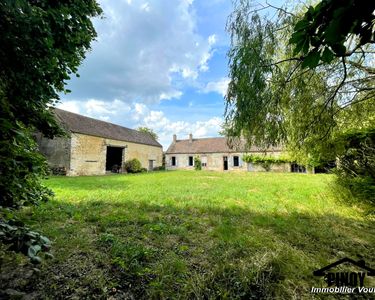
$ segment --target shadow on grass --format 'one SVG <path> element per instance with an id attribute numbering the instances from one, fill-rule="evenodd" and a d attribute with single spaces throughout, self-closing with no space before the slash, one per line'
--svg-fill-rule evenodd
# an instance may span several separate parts
<path id="1" fill-rule="evenodd" d="M 255 211 L 234 206 L 229 208 L 211 207 L 182 207 L 177 204 L 159 205 L 129 200 L 125 202 L 110 203 L 103 201 L 81 202 L 77 204 L 54 201 L 24 213 L 24 219 L 55 241 L 54 252 L 56 259 L 44 265 L 37 284 L 31 287 L 27 284 L 20 288 L 29 292 L 33 291 L 42 298 L 46 296 L 55 298 L 78 297 L 98 298 L 111 296 L 115 299 L 133 298 L 140 299 L 161 298 L 198 299 L 222 298 L 233 299 L 272 299 L 311 298 L 310 290 L 312 286 L 325 286 L 323 280 L 312 275 L 313 271 L 341 258 L 364 259 L 368 265 L 375 267 L 375 262 L 370 260 L 373 256 L 373 248 L 375 244 L 374 221 L 358 218 L 348 218 L 329 212 L 323 215 L 292 212 L 279 213 Z M 0 288 L 8 288 L 5 279 Z"/>

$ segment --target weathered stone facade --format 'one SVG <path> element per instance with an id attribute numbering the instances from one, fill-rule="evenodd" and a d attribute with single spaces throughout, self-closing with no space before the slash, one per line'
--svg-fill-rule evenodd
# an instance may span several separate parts
<path id="1" fill-rule="evenodd" d="M 225 171 L 248 171 L 253 172 L 265 171 L 267 170 L 260 164 L 245 163 L 242 159 L 245 154 L 249 154 L 261 156 L 265 153 L 256 147 L 253 147 L 247 151 L 240 151 L 242 147 L 245 150 L 245 144 L 243 140 L 240 140 L 237 146 L 237 152 L 229 146 L 226 138 L 212 138 L 194 139 L 190 133 L 189 139 L 183 140 L 177 140 L 177 137 L 174 135 L 172 143 L 166 152 L 166 167 L 168 170 L 187 169 L 185 170 L 194 169 L 194 158 L 198 156 L 201 161 L 203 170 Z M 281 172 L 290 172 L 290 163 L 270 164 L 270 171 Z M 278 157 L 283 153 L 281 148 L 274 147 L 269 149 L 267 152 L 267 156 Z"/>
<path id="2" fill-rule="evenodd" d="M 70 158 L 71 154 L 70 147 L 71 142 L 70 138 L 57 137 L 53 139 L 44 138 L 39 132 L 35 137 L 39 147 L 40 152 L 47 157 L 49 166 L 52 168 L 62 168 L 66 171 L 70 169 Z"/>
<path id="3" fill-rule="evenodd" d="M 161 145 L 148 134 L 137 131 L 109 123 L 56 109 L 56 114 L 63 127 L 67 130 L 69 136 L 50 139 L 45 138 L 38 134 L 35 136 L 41 153 L 45 155 L 48 163 L 51 169 L 64 169 L 67 176 L 90 175 L 104 175 L 108 170 L 108 164 L 117 166 L 117 171 L 124 172 L 124 163 L 128 160 L 135 158 L 141 162 L 142 167 L 151 170 L 162 165 L 163 154 Z M 110 162 L 111 153 L 107 151 L 115 149 L 119 156 L 115 163 Z"/>
<path id="4" fill-rule="evenodd" d="M 197 153 L 171 154 L 166 154 L 166 168 L 169 170 L 182 170 L 180 169 L 189 170 L 194 170 L 194 162 L 193 166 L 189 166 L 189 157 L 193 157 L 193 162 L 195 157 L 199 157 L 202 162 L 207 165 L 202 165 L 202 170 L 224 171 L 224 157 L 227 157 L 228 167 L 227 171 L 243 171 L 256 172 L 267 171 L 260 164 L 247 163 L 241 160 L 245 153 L 236 152 L 234 153 L 203 153 L 195 154 Z M 272 164 L 270 167 L 270 171 L 279 172 L 290 172 L 290 163 L 281 163 L 279 164 Z M 234 157 L 238 157 L 238 166 L 234 166 Z M 263 155 L 263 152 L 254 152 L 250 154 L 259 155 Z M 172 166 L 172 157 L 175 157 L 176 164 Z M 280 154 L 276 152 L 270 155 L 277 157 Z"/>
<path id="5" fill-rule="evenodd" d="M 46 156 L 48 163 L 51 168 L 65 168 L 67 176 L 90 175 L 102 175 L 106 174 L 106 156 L 107 146 L 123 147 L 123 162 L 131 159 L 136 158 L 141 162 L 143 168 L 148 168 L 151 159 L 154 167 L 158 167 L 162 165 L 162 149 L 159 147 L 122 141 L 87 135 L 76 133 L 72 133 L 70 138 L 56 138 L 52 140 L 46 138 L 38 137 L 38 141 L 40 152 Z M 124 170 L 121 168 L 120 172 Z"/>
<path id="6" fill-rule="evenodd" d="M 124 162 L 131 159 L 136 158 L 141 162 L 143 168 L 148 168 L 149 160 L 154 160 L 154 168 L 162 165 L 162 149 L 159 147 L 109 139 L 98 137 L 74 133 L 71 138 L 71 166 L 69 171 L 69 175 L 81 175 L 104 174 L 106 173 L 105 167 L 107 146 L 124 147 L 122 161 Z"/>

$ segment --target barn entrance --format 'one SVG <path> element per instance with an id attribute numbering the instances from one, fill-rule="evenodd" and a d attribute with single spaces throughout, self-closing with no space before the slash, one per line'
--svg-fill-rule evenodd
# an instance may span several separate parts
<path id="1" fill-rule="evenodd" d="M 106 171 L 109 171 L 115 173 L 119 173 L 121 169 L 123 156 L 123 152 L 124 148 L 123 147 L 119 147 L 107 146 L 106 159 Z"/>

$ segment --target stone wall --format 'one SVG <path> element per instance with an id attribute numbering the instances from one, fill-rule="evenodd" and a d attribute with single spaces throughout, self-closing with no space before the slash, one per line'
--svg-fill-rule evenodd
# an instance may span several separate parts
<path id="1" fill-rule="evenodd" d="M 279 163 L 277 164 L 271 164 L 270 167 L 270 171 L 275 172 L 291 172 L 290 163 Z M 248 163 L 247 166 L 247 171 L 252 172 L 263 172 L 267 170 L 260 164 Z"/>
<path id="2" fill-rule="evenodd" d="M 70 138 L 56 137 L 53 139 L 45 138 L 41 133 L 35 134 L 36 141 L 39 147 L 39 151 L 47 158 L 47 162 L 51 169 L 60 168 L 64 168 L 67 172 L 70 168 Z"/>
<path id="3" fill-rule="evenodd" d="M 104 138 L 96 137 L 82 134 L 72 133 L 71 136 L 71 164 L 70 169 L 68 175 L 72 176 L 83 175 L 103 175 L 107 172 L 105 171 L 106 155 L 106 147 Z"/>
<path id="4" fill-rule="evenodd" d="M 142 167 L 149 168 L 149 160 L 153 160 L 153 166 L 158 167 L 162 165 L 162 148 L 153 146 L 128 142 L 109 139 L 82 134 L 72 133 L 69 138 L 57 138 L 51 139 L 45 138 L 40 134 L 35 135 L 41 153 L 46 156 L 48 164 L 52 168 L 65 168 L 67 176 L 88 175 L 104 175 L 106 172 L 106 156 L 107 146 L 113 146 L 124 147 L 122 162 L 131 159 L 136 158 L 140 160 Z"/>
<path id="5" fill-rule="evenodd" d="M 111 146 L 124 147 L 123 158 L 123 163 L 127 160 L 135 158 L 139 159 L 143 168 L 148 168 L 150 159 L 154 161 L 154 168 L 162 165 L 162 148 L 153 146 L 128 142 L 103 138 L 76 133 L 72 133 L 71 138 L 71 163 L 68 175 L 100 175 L 106 173 L 105 167 L 106 165 L 106 154 L 107 146 Z"/>
<path id="6" fill-rule="evenodd" d="M 228 171 L 265 171 L 265 169 L 259 165 L 250 165 L 250 168 L 247 163 L 242 161 L 243 153 L 239 152 L 237 153 L 217 153 L 195 154 L 166 154 L 166 169 L 171 170 L 184 169 L 189 170 L 189 169 L 193 170 L 195 166 L 188 166 L 189 156 L 193 156 L 194 157 L 199 156 L 202 162 L 207 161 L 207 167 L 202 166 L 202 169 L 205 170 L 224 171 L 224 165 L 223 158 L 225 155 L 228 159 Z M 275 164 L 271 166 L 271 171 L 288 172 L 291 170 L 289 164 Z M 233 164 L 233 157 L 238 155 L 239 159 L 239 166 L 235 167 Z M 176 157 L 176 166 L 172 166 L 171 161 L 173 156 Z M 280 155 L 280 152 L 269 153 L 270 156 L 274 156 L 276 157 Z M 251 153 L 257 155 L 264 155 L 260 152 L 258 153 Z"/>

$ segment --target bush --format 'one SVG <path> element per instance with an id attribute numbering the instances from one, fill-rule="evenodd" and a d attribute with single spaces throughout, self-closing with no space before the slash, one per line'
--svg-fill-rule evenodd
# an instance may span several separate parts
<path id="1" fill-rule="evenodd" d="M 264 169 L 264 170 L 268 172 L 272 169 L 271 168 L 272 163 L 268 161 L 263 161 L 265 162 L 261 162 L 260 164 Z"/>
<path id="2" fill-rule="evenodd" d="M 249 155 L 245 154 L 242 158 L 243 161 L 247 163 L 257 163 L 261 164 L 263 163 L 266 165 L 276 164 L 283 163 L 287 163 L 291 161 L 286 158 L 280 157 L 275 157 L 263 155 Z"/>
<path id="3" fill-rule="evenodd" d="M 201 170 L 202 168 L 202 166 L 200 158 L 196 156 L 194 159 L 194 166 L 195 170 Z"/>
<path id="4" fill-rule="evenodd" d="M 138 173 L 142 171 L 142 167 L 140 161 L 138 159 L 134 158 L 134 159 L 129 160 L 126 162 L 125 163 L 125 170 L 129 173 Z"/>
<path id="5" fill-rule="evenodd" d="M 166 167 L 165 169 L 165 165 L 161 165 L 163 166 L 155 167 L 152 169 L 155 171 L 165 171 Z"/>
<path id="6" fill-rule="evenodd" d="M 259 164 L 263 167 L 266 172 L 270 171 L 271 169 L 272 164 L 276 164 L 287 163 L 291 161 L 286 158 L 280 157 L 275 157 L 263 155 L 253 155 L 249 154 L 251 155 L 244 155 L 242 159 L 244 162 L 248 163 L 252 163 Z"/>
<path id="7" fill-rule="evenodd" d="M 51 167 L 50 169 L 50 173 L 54 175 L 56 175 L 65 176 L 67 173 L 67 171 L 65 167 Z"/>
<path id="8" fill-rule="evenodd" d="M 8 245 L 8 249 L 16 252 L 20 252 L 28 256 L 31 262 L 38 265 L 41 261 L 40 253 L 45 253 L 49 251 L 51 247 L 51 243 L 49 239 L 42 235 L 32 230 L 14 216 L 12 210 L 5 208 L 5 209 L 0 207 L 0 242 L 6 245 Z M 52 254 L 47 253 L 45 256 L 51 258 L 53 257 Z"/>
<path id="9" fill-rule="evenodd" d="M 343 148 L 338 158 L 339 162 L 335 173 L 338 175 L 337 183 L 342 186 L 349 189 L 353 195 L 358 199 L 369 203 L 375 206 L 375 128 L 371 129 L 364 129 L 360 131 L 347 133 L 339 138 L 339 142 Z"/>

